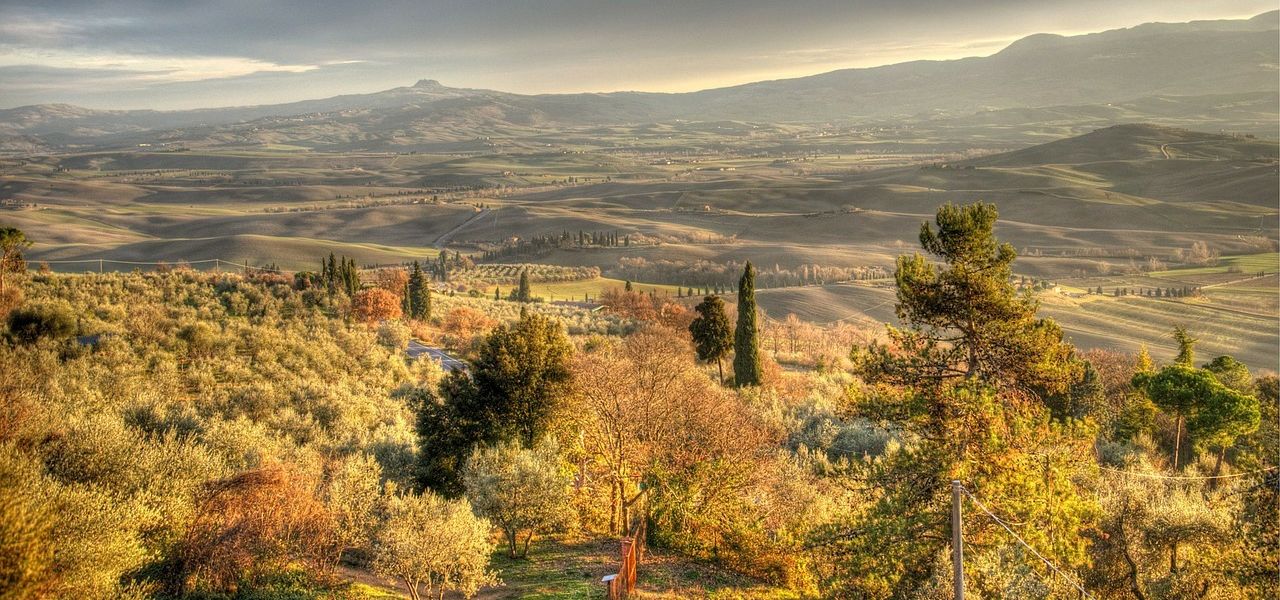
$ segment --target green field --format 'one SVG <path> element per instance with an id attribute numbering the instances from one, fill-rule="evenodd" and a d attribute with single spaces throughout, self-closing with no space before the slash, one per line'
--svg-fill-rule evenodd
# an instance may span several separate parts
<path id="1" fill-rule="evenodd" d="M 1181 280 L 1201 275 L 1208 275 L 1230 273 L 1238 273 L 1244 276 L 1249 276 L 1262 273 L 1269 274 L 1280 272 L 1280 253 L 1272 252 L 1222 257 L 1215 266 L 1197 267 L 1185 267 L 1166 271 L 1150 273 L 1151 276 Z"/>

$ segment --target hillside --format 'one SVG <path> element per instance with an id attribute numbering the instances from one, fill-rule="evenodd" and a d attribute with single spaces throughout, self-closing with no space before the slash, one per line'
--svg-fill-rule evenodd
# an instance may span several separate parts
<path id="1" fill-rule="evenodd" d="M 1274 142 L 1143 124 L 1127 124 L 1100 129 L 1084 135 L 1056 141 L 1008 153 L 966 161 L 962 164 L 984 167 L 1013 167 L 1052 164 L 1078 164 L 1108 161 L 1126 161 L 1150 159 L 1195 159 L 1261 161 L 1273 161 L 1280 157 L 1280 150 Z"/>
<path id="2" fill-rule="evenodd" d="M 738 150 L 706 155 L 699 163 L 654 164 L 649 151 L 515 152 L 468 156 L 296 152 L 105 152 L 74 154 L 8 163 L 0 187 L 5 203 L 0 222 L 23 229 L 36 242 L 29 257 L 63 271 L 97 269 L 97 259 L 170 263 L 214 259 L 308 270 L 330 250 L 372 265 L 434 258 L 442 248 L 478 257 L 516 240 L 602 230 L 632 237 L 636 243 L 609 247 L 559 247 L 499 260 L 599 268 L 604 278 L 680 286 L 734 283 L 733 267 L 749 260 L 765 267 L 769 285 L 792 285 L 801 269 L 814 265 L 834 269 L 886 269 L 913 244 L 920 222 L 944 203 L 993 202 L 1001 210 L 1000 235 L 1019 249 L 1018 274 L 1055 280 L 1132 275 L 1153 260 L 1167 263 L 1199 241 L 1225 256 L 1261 252 L 1274 245 L 1280 201 L 1276 145 L 1270 141 L 1130 123 L 1006 152 L 951 161 L 901 140 L 874 155 L 852 150 L 849 156 L 794 163 L 762 137 Z M 810 321 L 827 322 L 859 314 L 883 321 L 887 307 L 874 289 L 805 287 L 762 291 L 762 304 L 778 317 L 793 312 Z M 1083 346 L 1107 345 L 1105 322 L 1132 317 L 1116 311 L 1091 316 L 1084 312 L 1107 304 L 1065 305 L 1054 308 Z M 853 149 L 868 142 L 857 132 L 821 139 Z M 492 186 L 460 193 L 424 187 L 452 182 Z M 1236 313 L 1213 310 L 1196 317 L 1208 323 L 1239 321 Z M 1275 337 L 1269 333 L 1250 342 L 1249 359 L 1254 361 Z M 727 124 L 710 140 L 728 140 L 739 131 Z M 1156 327 L 1133 337 L 1155 341 L 1164 331 Z M 551 290 L 552 294 L 600 293 L 596 288 Z M 658 128 L 650 133 L 664 144 L 675 129 Z M 684 135 L 702 135 L 707 131 L 691 127 Z M 831 164 L 818 174 L 804 170 Z M 794 133 L 777 134 L 795 144 Z"/>
<path id="3" fill-rule="evenodd" d="M 46 148 L 88 144 L 124 146 L 155 142 L 212 145 L 285 143 L 336 149 L 386 149 L 465 141 L 481 136 L 523 137 L 536 134 L 535 128 L 610 125 L 686 120 L 698 121 L 813 122 L 973 116 L 979 120 L 994 110 L 1078 106 L 1076 120 L 1095 121 L 1099 113 L 1113 113 L 1113 118 L 1173 120 L 1206 113 L 1201 102 L 1182 102 L 1181 98 L 1274 93 L 1278 52 L 1275 42 L 1280 14 L 1273 11 L 1248 20 L 1147 25 L 1080 36 L 1034 35 L 1018 41 L 992 56 L 946 61 L 919 61 L 872 68 L 846 69 L 812 76 L 678 94 L 631 92 L 524 95 L 490 90 L 450 88 L 432 80 L 384 91 L 275 105 L 180 111 L 101 111 L 63 105 L 28 106 L 0 111 L 0 147 L 13 151 L 33 148 L 32 135 Z M 1228 122 L 1233 126 L 1248 126 L 1259 119 L 1275 123 L 1275 103 L 1265 103 Z M 1167 102 L 1134 102 L 1151 96 L 1167 98 Z M 1129 103 L 1124 114 L 1116 114 L 1115 103 Z"/>

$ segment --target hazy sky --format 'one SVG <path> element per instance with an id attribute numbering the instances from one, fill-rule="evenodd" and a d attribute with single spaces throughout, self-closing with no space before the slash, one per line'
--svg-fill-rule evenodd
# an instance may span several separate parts
<path id="1" fill-rule="evenodd" d="M 1276 8 L 1276 0 L 1075 0 L 1071 1 L 999 0 L 614 0 L 285 0 L 0 0 L 0 107 L 60 101 L 98 108 L 183 108 L 272 103 L 386 89 L 429 77 L 454 87 L 479 87 L 526 93 L 629 90 L 684 91 L 919 59 L 941 59 L 992 54 L 1016 38 L 1039 32 L 1073 34 L 1131 26 L 1146 22 L 1249 17 Z"/>

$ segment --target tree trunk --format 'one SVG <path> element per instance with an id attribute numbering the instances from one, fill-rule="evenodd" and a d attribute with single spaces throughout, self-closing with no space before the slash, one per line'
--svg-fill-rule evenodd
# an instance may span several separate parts
<path id="1" fill-rule="evenodd" d="M 1183 416 L 1179 414 L 1176 419 L 1175 424 L 1176 429 L 1175 433 L 1174 468 L 1175 475 L 1178 471 L 1180 456 L 1180 444 L 1182 429 Z M 1170 553 L 1170 574 L 1176 573 L 1178 569 L 1177 564 L 1177 559 L 1178 545 L 1176 541 L 1171 544 Z"/>
<path id="2" fill-rule="evenodd" d="M 1180 414 L 1176 417 L 1175 424 L 1175 446 L 1173 460 L 1173 469 L 1176 475 L 1179 467 L 1180 455 L 1180 444 L 1182 429 L 1183 416 Z"/>
<path id="3" fill-rule="evenodd" d="M 523 545 L 521 556 L 523 558 L 527 558 L 528 551 L 531 540 L 534 534 L 533 530 L 530 530 L 526 536 Z"/>
<path id="4" fill-rule="evenodd" d="M 409 577 L 403 577 L 404 581 L 409 591 L 410 598 L 413 600 L 420 600 L 420 595 L 418 589 L 417 582 Z"/>
<path id="5" fill-rule="evenodd" d="M 717 366 L 719 378 L 720 385 L 724 386 L 724 378 L 722 364 L 722 358 L 717 356 Z"/>
<path id="6" fill-rule="evenodd" d="M 610 485 L 610 531 L 617 531 L 619 527 L 620 515 L 620 496 L 618 492 L 618 484 L 620 477 L 615 476 Z"/>
<path id="7" fill-rule="evenodd" d="M 1227 449 L 1225 443 L 1220 449 L 1215 461 L 1213 472 L 1214 479 L 1209 480 L 1209 487 L 1211 491 L 1216 490 L 1219 484 L 1219 479 L 1217 479 L 1221 474 L 1221 470 Z"/>
<path id="8" fill-rule="evenodd" d="M 1128 540 L 1125 532 L 1123 516 L 1124 512 L 1123 509 L 1119 523 L 1120 542 L 1122 550 L 1122 554 L 1128 567 L 1128 576 L 1130 585 L 1130 589 L 1136 600 L 1147 600 L 1142 590 L 1138 574 L 1138 568 L 1130 553 Z"/>
<path id="9" fill-rule="evenodd" d="M 517 558 L 516 550 L 517 546 L 517 532 L 512 528 L 507 534 L 509 549 L 509 558 Z"/>

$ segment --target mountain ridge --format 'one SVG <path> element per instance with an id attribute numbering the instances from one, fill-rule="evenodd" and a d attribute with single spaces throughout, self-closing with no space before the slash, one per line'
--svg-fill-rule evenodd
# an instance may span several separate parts
<path id="1" fill-rule="evenodd" d="M 993 110 L 1122 102 L 1144 97 L 1274 92 L 1280 58 L 1275 39 L 1280 32 L 1280 11 L 1271 11 L 1249 19 L 1148 24 L 1082 35 L 1035 34 L 1021 38 L 990 56 L 906 62 L 875 67 L 843 69 L 802 77 L 771 80 L 683 93 L 625 91 L 526 95 L 487 89 L 448 87 L 433 79 L 371 93 L 351 94 L 272 105 L 239 106 L 178 111 L 90 109 L 66 104 L 49 104 L 0 109 L 0 148 L 8 137 L 35 136 L 50 146 L 90 144 L 147 132 L 169 132 L 164 139 L 198 141 L 201 135 L 254 138 L 267 126 L 274 137 L 302 143 L 312 138 L 304 129 L 321 123 L 327 128 L 357 129 L 374 140 L 393 139 L 410 144 L 437 138 L 468 139 L 509 128 L 632 124 L 678 120 L 819 123 L 978 113 Z"/>

